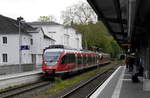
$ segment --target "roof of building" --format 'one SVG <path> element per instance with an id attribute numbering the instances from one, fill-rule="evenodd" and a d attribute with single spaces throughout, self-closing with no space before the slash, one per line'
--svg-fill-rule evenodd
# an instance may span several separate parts
<path id="1" fill-rule="evenodd" d="M 33 25 L 62 25 L 60 24 L 52 21 L 48 22 L 44 22 L 36 21 L 34 22 L 28 22 L 28 24 Z"/>
<path id="2" fill-rule="evenodd" d="M 42 22 L 36 21 L 34 22 L 28 22 L 28 24 L 33 26 L 34 25 L 60 25 L 67 29 L 68 28 L 74 29 L 76 31 L 76 29 L 74 27 L 70 26 L 66 26 L 52 21 L 48 22 Z M 77 35 L 78 34 L 82 34 L 80 32 L 76 32 Z"/>
<path id="3" fill-rule="evenodd" d="M 45 34 L 44 33 L 44 38 L 47 38 L 51 40 L 55 41 L 57 40 L 52 39 L 52 38 Z"/>
<path id="4" fill-rule="evenodd" d="M 8 17 L 6 17 L 2 15 L 0 15 L 0 31 L 1 35 L 3 32 L 4 34 L 7 33 L 12 34 L 10 33 L 15 33 L 19 32 L 19 25 L 18 21 Z M 28 33 L 28 31 L 32 31 L 36 29 L 31 26 L 25 23 L 21 23 L 21 32 L 24 33 Z"/>
<path id="5" fill-rule="evenodd" d="M 37 30 L 41 30 L 44 36 L 44 38 L 51 39 L 49 40 L 57 41 L 53 39 L 49 36 L 47 35 L 46 35 L 43 29 L 44 28 L 38 27 L 36 28 L 37 32 L 36 30 L 37 34 L 39 31 Z"/>

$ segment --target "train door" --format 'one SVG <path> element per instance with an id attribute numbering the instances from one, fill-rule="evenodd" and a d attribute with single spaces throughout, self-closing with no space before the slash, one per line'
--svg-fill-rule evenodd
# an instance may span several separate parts
<path id="1" fill-rule="evenodd" d="M 86 54 L 83 54 L 83 66 L 86 66 Z"/>
<path id="2" fill-rule="evenodd" d="M 69 53 L 68 55 L 67 53 L 68 64 L 67 62 L 68 69 L 74 69 L 75 67 L 75 54 L 73 53 Z"/>
<path id="3" fill-rule="evenodd" d="M 68 61 L 67 60 L 67 56 L 65 54 L 62 58 L 59 66 L 59 70 L 64 71 L 68 69 L 66 65 Z"/>
<path id="4" fill-rule="evenodd" d="M 79 53 L 78 56 L 78 66 L 79 68 L 83 67 L 83 58 L 81 53 Z"/>
<path id="5" fill-rule="evenodd" d="M 75 67 L 77 70 L 78 66 L 78 62 L 77 57 L 77 53 L 75 53 Z"/>

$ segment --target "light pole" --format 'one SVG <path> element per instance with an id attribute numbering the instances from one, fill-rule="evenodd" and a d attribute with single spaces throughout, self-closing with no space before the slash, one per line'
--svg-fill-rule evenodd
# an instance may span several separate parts
<path id="1" fill-rule="evenodd" d="M 21 31 L 21 22 L 23 19 L 21 16 L 17 18 L 17 21 L 19 25 L 19 71 L 22 72 L 22 67 L 21 63 L 22 59 L 20 58 L 22 58 L 21 47 L 22 42 Z"/>

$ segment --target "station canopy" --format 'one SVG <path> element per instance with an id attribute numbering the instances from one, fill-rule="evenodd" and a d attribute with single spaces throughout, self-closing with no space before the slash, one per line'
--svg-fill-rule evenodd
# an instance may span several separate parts
<path id="1" fill-rule="evenodd" d="M 147 41 L 150 39 L 149 37 L 150 27 L 150 0 L 87 0 L 88 2 L 91 6 L 98 16 L 98 20 L 103 21 L 104 25 L 108 28 L 109 32 L 115 39 L 123 49 L 127 50 L 129 48 L 134 50 L 144 46 L 146 46 Z"/>
<path id="2" fill-rule="evenodd" d="M 127 34 L 128 36 L 127 29 L 128 29 L 127 26 L 127 5 L 126 0 L 87 0 L 98 16 L 98 20 L 101 21 L 103 21 L 104 25 L 108 28 L 110 34 L 111 34 L 121 47 L 125 48 L 128 47 L 129 43 L 127 39 Z"/>

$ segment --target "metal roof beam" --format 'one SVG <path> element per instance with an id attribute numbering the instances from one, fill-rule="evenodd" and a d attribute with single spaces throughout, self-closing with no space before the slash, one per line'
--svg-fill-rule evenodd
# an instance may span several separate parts
<path id="1" fill-rule="evenodd" d="M 119 0 L 112 0 L 114 1 L 115 9 L 116 7 L 117 17 L 120 22 L 120 24 L 121 32 L 125 33 L 124 32 L 123 24 L 122 20 L 122 16 L 121 11 L 120 4 Z"/>
<path id="2" fill-rule="evenodd" d="M 108 22 L 117 23 L 121 23 L 122 21 L 123 24 L 127 24 L 127 20 L 125 19 L 120 20 L 116 18 L 106 18 L 106 20 L 110 21 Z"/>

